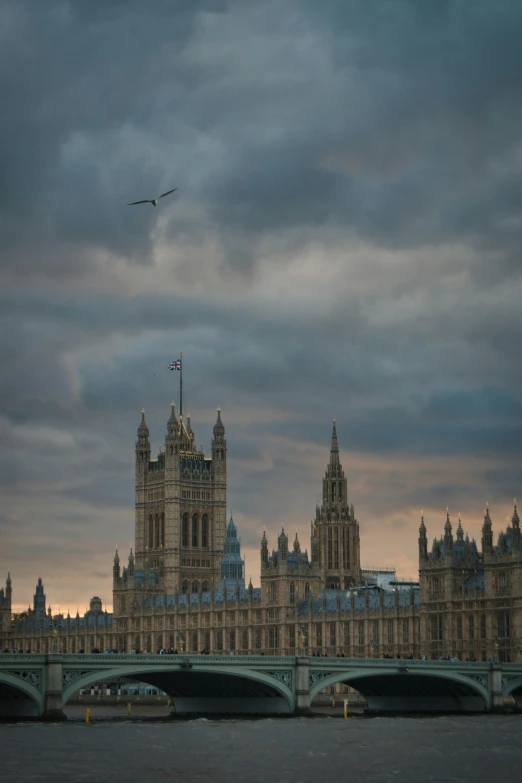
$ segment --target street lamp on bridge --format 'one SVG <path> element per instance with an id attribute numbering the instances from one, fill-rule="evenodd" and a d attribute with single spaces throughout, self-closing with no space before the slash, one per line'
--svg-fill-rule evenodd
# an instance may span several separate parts
<path id="1" fill-rule="evenodd" d="M 185 652 L 185 648 L 186 636 L 185 634 L 181 632 L 177 634 L 176 639 L 181 642 L 181 652 L 183 653 Z"/>
<path id="2" fill-rule="evenodd" d="M 301 657 L 306 657 L 306 649 L 305 645 L 307 632 L 307 629 L 305 625 L 301 625 L 300 628 L 300 637 L 299 635 L 300 651 Z"/>

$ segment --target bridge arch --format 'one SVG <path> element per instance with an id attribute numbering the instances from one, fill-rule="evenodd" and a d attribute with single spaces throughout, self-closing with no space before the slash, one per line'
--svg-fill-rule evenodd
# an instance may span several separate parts
<path id="1" fill-rule="evenodd" d="M 505 682 L 503 689 L 503 694 L 505 697 L 510 696 L 514 699 L 517 711 L 522 711 L 522 674 L 521 676 L 510 678 Z"/>
<path id="2" fill-rule="evenodd" d="M 310 683 L 310 704 L 324 688 L 340 683 L 352 686 L 366 698 L 369 709 L 376 709 L 400 711 L 442 711 L 459 709 L 463 711 L 489 711 L 491 699 L 488 689 L 477 680 L 456 672 L 416 670 L 405 666 L 392 670 L 385 670 L 376 667 L 368 670 L 353 669 L 337 670 Z M 420 696 L 414 695 L 416 690 Z"/>
<path id="3" fill-rule="evenodd" d="M 42 715 L 44 710 L 44 696 L 35 685 L 19 676 L 5 671 L 0 671 L 0 717 L 37 717 Z"/>
<path id="4" fill-rule="evenodd" d="M 75 667 L 64 666 L 64 678 L 69 672 L 73 678 L 65 683 L 62 695 L 62 707 L 64 707 L 73 694 L 81 689 L 90 687 L 98 682 L 121 678 L 130 678 L 156 686 L 176 699 L 181 690 L 190 700 L 192 690 L 195 696 L 201 697 L 202 688 L 206 688 L 211 699 L 214 691 L 217 695 L 225 688 L 248 698 L 266 699 L 268 708 L 272 697 L 278 699 L 279 707 L 275 712 L 293 713 L 295 701 L 291 680 L 287 683 L 265 672 L 249 668 L 248 664 L 243 667 L 234 666 L 233 668 L 217 664 L 206 664 L 178 661 L 157 666 L 152 662 L 136 661 L 136 665 L 111 666 L 106 669 L 98 668 L 75 676 Z"/>

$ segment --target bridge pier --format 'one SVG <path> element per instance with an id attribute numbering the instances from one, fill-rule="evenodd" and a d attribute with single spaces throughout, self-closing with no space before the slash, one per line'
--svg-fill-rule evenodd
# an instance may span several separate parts
<path id="1" fill-rule="evenodd" d="M 295 706 L 294 715 L 307 715 L 312 714 L 310 696 L 310 684 L 309 677 L 310 659 L 307 657 L 300 657 L 296 659 L 295 680 Z"/>
<path id="2" fill-rule="evenodd" d="M 502 685 L 502 665 L 499 663 L 494 663 L 491 665 L 490 688 L 490 697 L 491 701 L 490 706 L 490 712 L 503 713 L 506 711 Z"/>
<path id="3" fill-rule="evenodd" d="M 67 717 L 63 711 L 62 706 L 62 679 L 63 671 L 61 654 L 46 654 L 45 676 L 44 712 L 41 717 L 42 720 L 51 721 L 66 721 Z"/>

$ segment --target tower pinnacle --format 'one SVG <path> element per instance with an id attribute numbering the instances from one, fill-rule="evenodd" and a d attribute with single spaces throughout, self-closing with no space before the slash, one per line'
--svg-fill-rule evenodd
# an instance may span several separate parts
<path id="1" fill-rule="evenodd" d="M 336 420 L 334 417 L 333 421 L 333 425 L 331 442 L 330 457 L 330 465 L 339 465 L 339 451 L 337 435 L 336 428 Z"/>

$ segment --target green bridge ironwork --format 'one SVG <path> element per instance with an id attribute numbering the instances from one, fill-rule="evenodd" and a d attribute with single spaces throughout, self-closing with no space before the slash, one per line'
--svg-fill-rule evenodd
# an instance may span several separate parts
<path id="1" fill-rule="evenodd" d="M 0 654 L 0 716 L 64 718 L 63 709 L 73 694 L 96 684 L 128 678 L 156 686 L 171 696 L 175 712 L 182 713 L 305 714 L 320 691 L 337 683 L 349 684 L 365 697 L 369 711 L 385 712 L 462 711 L 503 711 L 507 707 L 522 711 L 522 663 L 491 663 L 394 659 L 371 659 L 219 655 L 81 654 Z"/>

